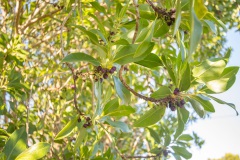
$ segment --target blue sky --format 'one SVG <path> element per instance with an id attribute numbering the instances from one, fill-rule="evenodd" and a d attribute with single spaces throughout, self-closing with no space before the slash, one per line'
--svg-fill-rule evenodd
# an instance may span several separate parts
<path id="1" fill-rule="evenodd" d="M 189 132 L 193 131 L 197 133 L 202 138 L 205 140 L 205 144 L 203 146 L 200 150 L 195 147 L 191 149 L 193 156 L 191 159 L 196 160 L 206 160 L 209 158 L 219 158 L 225 155 L 225 153 L 229 153 L 236 154 L 240 155 L 240 116 L 236 116 L 236 114 L 234 110 L 226 105 L 222 105 L 213 102 L 216 112 L 212 114 L 210 119 L 200 120 L 188 127 Z M 229 30 L 227 34 L 227 46 L 231 46 L 233 49 L 233 53 L 230 58 L 228 66 L 240 66 L 240 33 L 233 30 Z M 236 81 L 232 88 L 225 92 L 216 96 L 216 97 L 228 102 L 234 103 L 239 113 L 240 113 L 240 72 L 237 75 Z"/>

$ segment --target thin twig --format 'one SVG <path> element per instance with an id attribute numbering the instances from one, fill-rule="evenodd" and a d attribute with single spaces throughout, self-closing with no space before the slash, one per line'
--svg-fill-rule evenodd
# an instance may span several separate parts
<path id="1" fill-rule="evenodd" d="M 74 83 L 74 87 L 73 85 L 74 91 L 74 106 L 76 110 L 77 110 L 80 115 L 83 115 L 81 111 L 79 109 L 77 103 L 77 88 L 76 83 L 77 77 L 74 72 L 74 70 L 70 64 L 68 63 L 66 63 L 70 70 L 71 70 Z"/>
<path id="2" fill-rule="evenodd" d="M 132 40 L 132 44 L 134 44 L 137 37 L 138 32 L 139 28 L 139 21 L 140 17 L 139 8 L 138 9 L 139 5 L 138 5 L 136 0 L 133 0 L 133 3 L 135 7 L 136 13 L 136 25 L 134 35 Z"/>
<path id="3" fill-rule="evenodd" d="M 57 10 L 50 12 L 50 13 L 37 18 L 33 19 L 22 28 L 22 32 L 24 32 L 26 29 L 27 28 L 35 23 L 36 23 L 45 18 L 50 17 L 51 17 L 56 13 L 62 10 L 62 8 L 58 8 Z"/>
<path id="4" fill-rule="evenodd" d="M 29 114 L 30 106 L 30 102 L 32 95 L 33 81 L 31 84 L 29 97 L 28 102 L 26 108 L 27 106 L 27 117 L 26 126 L 26 130 L 27 136 L 26 145 L 29 146 L 28 141 L 29 143 Z"/>
<path id="5" fill-rule="evenodd" d="M 150 98 L 152 97 L 147 97 L 138 93 L 133 89 L 129 86 L 128 85 L 123 78 L 122 73 L 124 69 L 124 65 L 122 65 L 119 71 L 119 78 L 122 83 L 126 88 L 127 89 L 136 96 L 147 101 L 149 101 L 157 103 L 165 104 L 170 101 L 171 101 L 172 98 L 169 96 L 165 98 L 160 99 Z"/>
<path id="6" fill-rule="evenodd" d="M 76 8 L 77 4 L 77 0 L 75 0 L 75 1 L 74 5 L 72 9 L 68 14 L 63 21 L 62 25 L 61 26 L 61 32 L 60 36 L 61 44 L 62 53 L 64 53 L 64 45 L 62 33 L 63 33 L 63 29 L 67 21 L 71 15 L 72 13 Z"/>
<path id="7" fill-rule="evenodd" d="M 125 158 L 130 159 L 143 158 L 155 158 L 160 157 L 160 154 L 156 154 L 158 155 L 154 155 L 140 156 L 141 155 L 137 156 L 138 155 L 132 156 L 125 156 Z"/>
<path id="8" fill-rule="evenodd" d="M 17 0 L 16 5 L 16 17 L 15 22 L 16 34 L 19 34 L 19 27 L 18 29 L 19 25 L 19 22 L 20 16 L 22 5 L 22 0 Z"/>

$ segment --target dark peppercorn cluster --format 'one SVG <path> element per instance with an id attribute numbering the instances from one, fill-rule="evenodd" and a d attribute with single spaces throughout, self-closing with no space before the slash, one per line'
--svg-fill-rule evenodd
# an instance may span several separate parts
<path id="1" fill-rule="evenodd" d="M 168 102 L 168 107 L 172 110 L 170 111 L 175 111 L 176 110 L 176 106 L 182 108 L 184 107 L 185 101 L 184 100 L 180 98 L 181 99 L 173 99 L 173 100 Z M 175 95 L 179 95 L 180 94 L 180 90 L 177 88 L 176 87 L 173 93 Z"/>
<path id="2" fill-rule="evenodd" d="M 163 154 L 165 158 L 166 157 L 168 156 L 168 150 L 163 150 Z"/>
<path id="3" fill-rule="evenodd" d="M 108 74 L 112 74 L 116 71 L 116 67 L 114 65 L 111 69 L 105 68 L 101 67 L 103 66 L 98 66 L 97 68 L 96 66 L 95 72 L 96 74 L 97 72 L 97 76 L 95 73 L 95 77 L 94 76 L 96 83 L 99 79 L 101 83 L 103 80 L 103 79 L 107 79 L 108 78 Z"/>
<path id="4" fill-rule="evenodd" d="M 155 13 L 156 11 L 158 18 L 164 19 L 168 26 L 171 26 L 175 21 L 175 14 L 176 10 L 174 9 L 170 9 L 168 12 L 167 9 L 163 8 L 156 7 Z"/>
<path id="5" fill-rule="evenodd" d="M 83 125 L 84 128 L 86 128 L 92 125 L 91 118 L 89 117 L 85 117 L 86 123 L 84 124 Z"/>

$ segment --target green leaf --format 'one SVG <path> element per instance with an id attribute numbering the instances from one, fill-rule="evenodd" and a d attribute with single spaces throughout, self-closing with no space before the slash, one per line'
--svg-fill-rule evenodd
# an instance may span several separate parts
<path id="1" fill-rule="evenodd" d="M 136 39 L 136 43 L 139 42 L 151 42 L 152 37 L 153 35 L 155 23 L 155 21 L 152 21 L 148 26 L 147 28 L 142 29 L 142 30 L 139 35 L 138 35 Z"/>
<path id="2" fill-rule="evenodd" d="M 159 99 L 164 98 L 172 94 L 171 89 L 170 91 L 169 87 L 165 86 L 161 86 L 161 88 L 160 88 L 156 91 L 151 94 L 151 97 L 154 98 Z"/>
<path id="3" fill-rule="evenodd" d="M 39 159 L 43 157 L 49 152 L 50 148 L 51 145 L 48 143 L 42 142 L 38 142 L 40 143 L 37 143 L 32 146 L 23 152 L 19 155 L 17 156 L 16 160 L 35 160 Z"/>
<path id="4" fill-rule="evenodd" d="M 122 8 L 119 14 L 119 19 L 122 19 L 126 12 L 129 6 L 129 2 L 123 7 Z"/>
<path id="5" fill-rule="evenodd" d="M 164 145 L 165 147 L 169 146 L 169 145 L 171 142 L 171 138 L 170 134 L 166 134 L 165 137 L 164 141 Z"/>
<path id="6" fill-rule="evenodd" d="M 203 19 L 207 19 L 213 21 L 214 22 L 219 26 L 223 28 L 226 33 L 227 29 L 227 28 L 222 21 L 219 20 L 215 17 L 214 16 L 212 13 L 208 12 L 207 12 L 203 18 Z"/>
<path id="7" fill-rule="evenodd" d="M 185 134 L 181 135 L 178 139 L 179 140 L 185 141 L 189 141 L 193 140 L 193 137 L 191 135 L 187 134 Z"/>
<path id="8" fill-rule="evenodd" d="M 144 56 L 142 57 L 146 57 L 147 56 L 143 54 L 149 54 L 152 50 L 155 44 L 154 42 L 147 42 L 145 41 L 141 43 L 138 47 L 135 53 L 134 54 L 133 58 L 138 58 Z"/>
<path id="9" fill-rule="evenodd" d="M 79 29 L 88 36 L 91 42 L 96 45 L 99 45 L 99 42 L 97 36 L 93 33 L 89 31 L 87 31 L 84 27 L 77 25 L 73 25 Z"/>
<path id="10" fill-rule="evenodd" d="M 142 60 L 140 61 L 135 62 L 135 63 L 143 66 L 148 68 L 152 68 L 156 67 L 161 66 L 163 65 L 160 59 L 157 55 L 150 53 L 152 54 L 150 54 Z"/>
<path id="11" fill-rule="evenodd" d="M 60 140 L 66 137 L 71 134 L 73 130 L 76 126 L 78 121 L 77 122 L 78 117 L 75 117 L 75 118 L 68 122 L 66 126 L 57 134 L 54 140 Z"/>
<path id="12" fill-rule="evenodd" d="M 222 100 L 217 98 L 210 95 L 205 94 L 205 95 L 215 101 L 220 104 L 225 104 L 229 106 L 235 110 L 237 115 L 238 115 L 238 113 L 234 104 L 230 103 L 228 103 Z"/>
<path id="13" fill-rule="evenodd" d="M 222 73 L 226 65 L 226 62 L 222 59 L 216 59 L 208 60 L 208 59 L 206 60 L 194 68 L 192 72 L 193 72 L 193 76 L 200 79 L 205 82 L 212 80 L 218 79 L 219 77 Z"/>
<path id="14" fill-rule="evenodd" d="M 159 21 L 158 21 L 155 26 L 155 29 L 153 35 L 155 38 L 161 37 L 165 35 L 167 32 L 168 34 L 169 28 L 169 27 L 165 22 Z"/>
<path id="15" fill-rule="evenodd" d="M 214 107 L 210 101 L 206 100 L 203 99 L 197 96 L 193 95 L 190 97 L 192 98 L 198 102 L 203 106 L 204 110 L 211 112 L 215 112 L 215 111 Z"/>
<path id="16" fill-rule="evenodd" d="M 84 53 L 78 52 L 77 53 L 73 53 L 66 56 L 62 61 L 63 62 L 79 62 L 83 61 L 91 63 L 96 66 L 99 66 L 100 64 L 96 59 L 91 56 Z"/>
<path id="17" fill-rule="evenodd" d="M 136 121 L 134 122 L 133 126 L 136 127 L 146 127 L 154 124 L 158 122 L 163 116 L 165 112 L 166 107 L 164 106 L 158 106 L 154 107 L 149 110 Z"/>
<path id="18" fill-rule="evenodd" d="M 184 91 L 188 90 L 191 84 L 191 71 L 188 63 L 187 66 L 181 77 L 179 88 L 180 91 Z"/>
<path id="19" fill-rule="evenodd" d="M 116 41 L 112 44 L 115 45 L 129 45 L 129 42 L 125 39 L 120 39 Z"/>
<path id="20" fill-rule="evenodd" d="M 178 127 L 174 135 L 174 139 L 177 139 L 178 136 L 181 135 L 184 130 L 184 127 L 187 122 L 187 121 L 189 117 L 189 111 L 184 108 L 179 108 L 178 106 L 177 111 L 178 118 L 177 116 L 178 122 Z"/>
<path id="21" fill-rule="evenodd" d="M 221 78 L 231 78 L 237 74 L 239 70 L 239 67 L 237 66 L 233 66 L 225 68 L 220 77 Z"/>
<path id="22" fill-rule="evenodd" d="M 104 115 L 108 114 L 109 113 L 114 110 L 116 110 L 119 106 L 118 98 L 116 98 L 114 99 L 109 101 L 105 106 L 103 110 Z"/>
<path id="23" fill-rule="evenodd" d="M 81 128 L 80 128 L 77 139 L 76 140 L 74 147 L 74 151 L 76 151 L 79 147 L 84 139 L 87 135 L 87 129 L 83 127 Z"/>
<path id="24" fill-rule="evenodd" d="M 118 77 L 114 76 L 113 77 L 114 83 L 116 91 L 119 97 L 120 97 L 124 104 L 126 104 L 130 103 L 131 99 L 131 95 L 129 89 L 128 91 L 119 79 Z"/>
<path id="25" fill-rule="evenodd" d="M 193 8 L 192 7 L 191 14 L 191 19 L 190 34 L 190 40 L 189 55 L 190 53 L 189 58 L 191 58 L 192 53 L 195 51 L 201 39 L 202 33 L 202 25 L 200 21 L 198 19 L 195 13 Z"/>
<path id="26" fill-rule="evenodd" d="M 5 145 L 2 151 L 5 154 L 7 158 L 7 160 L 12 160 L 14 159 L 21 153 L 26 149 L 26 145 L 27 137 L 26 129 L 25 127 L 21 127 L 21 128 L 13 132 L 8 140 Z"/>
<path id="27" fill-rule="evenodd" d="M 200 117 L 203 118 L 204 114 L 204 109 L 199 102 L 198 102 L 193 99 L 189 98 L 189 102 L 190 102 L 193 108 Z"/>
<path id="28" fill-rule="evenodd" d="M 221 93 L 229 89 L 231 86 L 234 82 L 232 83 L 230 80 L 234 80 L 235 82 L 235 79 L 226 78 L 222 78 L 220 79 L 209 81 L 206 83 L 207 88 L 214 92 L 215 93 Z M 228 82 L 229 84 L 229 80 L 231 83 L 230 87 L 229 88 Z M 235 78 L 234 76 L 233 78 Z"/>
<path id="29" fill-rule="evenodd" d="M 172 65 L 171 59 L 170 58 L 166 59 L 167 58 L 163 55 L 161 58 L 162 61 L 167 70 L 170 77 L 174 84 L 176 85 L 176 78 Z"/>
<path id="30" fill-rule="evenodd" d="M 97 2 L 90 2 L 90 3 L 92 6 L 93 7 L 97 10 L 105 14 L 106 14 L 106 10 L 103 6 L 99 6 L 101 5 Z"/>
<path id="31" fill-rule="evenodd" d="M 152 52 L 147 50 L 145 53 L 144 52 L 142 56 L 135 58 L 133 57 L 139 45 L 135 44 L 130 44 L 132 45 L 126 45 L 119 48 L 116 52 L 116 56 L 114 58 L 113 62 L 116 63 L 123 65 L 126 64 L 133 62 L 141 61 L 142 60 L 147 56 L 149 56 L 147 55 L 151 53 L 149 52 Z"/>
<path id="32" fill-rule="evenodd" d="M 177 0 L 176 12 L 174 28 L 174 34 L 173 32 L 174 36 L 177 32 L 181 22 L 181 0 Z"/>
<path id="33" fill-rule="evenodd" d="M 98 18 L 94 15 L 90 13 L 88 15 L 94 19 L 98 24 L 98 26 L 100 30 L 103 34 L 104 35 L 106 36 L 106 31 L 103 24 L 99 19 L 100 18 Z"/>
<path id="34" fill-rule="evenodd" d="M 206 14 L 208 11 L 207 7 L 204 5 L 204 1 L 202 0 L 195 0 L 194 7 L 195 12 L 199 20 L 200 19 L 201 20 Z"/>
<path id="35" fill-rule="evenodd" d="M 107 116 L 127 116 L 135 112 L 135 109 L 130 106 L 127 106 L 124 105 L 120 106 L 116 109 L 108 113 Z"/>
<path id="36" fill-rule="evenodd" d="M 190 159 L 192 156 L 193 155 L 189 152 L 183 147 L 175 146 L 170 147 L 173 149 L 176 154 L 181 156 L 186 159 Z"/>
<path id="37" fill-rule="evenodd" d="M 152 130 L 154 129 L 148 128 L 147 129 L 149 130 L 151 137 L 154 137 L 152 138 L 156 141 L 155 142 L 159 144 L 160 142 L 160 138 L 156 131 Z"/>
<path id="38" fill-rule="evenodd" d="M 113 121 L 109 118 L 107 118 L 106 121 L 107 122 L 112 126 L 116 128 L 118 128 L 123 132 L 130 132 L 130 130 L 127 124 L 123 122 L 119 121 Z"/>

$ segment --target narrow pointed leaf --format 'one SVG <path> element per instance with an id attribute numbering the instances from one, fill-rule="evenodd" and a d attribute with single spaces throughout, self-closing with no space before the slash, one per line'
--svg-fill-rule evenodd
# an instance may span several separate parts
<path id="1" fill-rule="evenodd" d="M 192 8 L 191 15 L 191 25 L 190 29 L 191 27 L 190 34 L 190 46 L 189 55 L 190 53 L 189 57 L 191 57 L 192 54 L 196 49 L 201 39 L 202 33 L 202 25 L 200 21 L 198 19 L 193 9 Z"/>
<path id="2" fill-rule="evenodd" d="M 152 42 L 147 42 L 145 41 L 141 43 L 138 47 L 135 53 L 134 54 L 133 58 L 141 57 L 143 57 L 141 56 L 145 57 L 147 56 L 143 54 L 147 54 L 148 55 L 152 50 L 154 46 L 154 43 Z"/>
<path id="3" fill-rule="evenodd" d="M 62 61 L 63 62 L 79 62 L 83 61 L 88 62 L 96 66 L 99 66 L 100 65 L 99 61 L 94 58 L 91 56 L 87 54 L 79 52 L 75 53 L 73 53 L 66 56 Z"/>
<path id="4" fill-rule="evenodd" d="M 157 133 L 157 132 L 150 128 L 146 128 L 149 130 L 151 137 L 153 137 L 154 140 L 158 143 L 160 143 L 160 137 Z"/>
<path id="5" fill-rule="evenodd" d="M 116 110 L 119 106 L 118 98 L 116 98 L 111 100 L 105 105 L 105 106 L 103 110 L 104 115 L 108 114 L 109 113 L 114 110 Z"/>
<path id="6" fill-rule="evenodd" d="M 151 96 L 152 98 L 161 99 L 159 98 L 164 98 L 172 94 L 171 89 L 170 91 L 169 87 L 165 86 L 161 86 L 158 90 L 152 93 Z"/>
<path id="7" fill-rule="evenodd" d="M 157 55 L 150 53 L 152 54 L 150 54 L 143 59 L 143 60 L 135 62 L 135 63 L 143 66 L 148 68 L 152 68 L 156 67 L 161 66 L 163 65 L 160 59 Z"/>
<path id="8" fill-rule="evenodd" d="M 174 36 L 176 34 L 181 22 L 181 0 L 177 0 L 176 13 L 176 17 L 174 27 Z"/>
<path id="9" fill-rule="evenodd" d="M 225 104 L 229 106 L 235 110 L 237 115 L 238 115 L 238 113 L 234 104 L 226 102 L 222 100 L 217 98 L 210 95 L 205 95 L 208 97 L 220 104 Z"/>
<path id="10" fill-rule="evenodd" d="M 73 130 L 76 126 L 78 121 L 77 122 L 78 117 L 75 118 L 68 122 L 66 126 L 56 135 L 55 140 L 60 140 L 66 137 L 71 134 Z"/>
<path id="11" fill-rule="evenodd" d="M 32 146 L 20 154 L 16 159 L 17 160 L 35 160 L 39 159 L 43 157 L 49 152 L 50 148 L 51 145 L 48 143 L 42 142 L 38 142 L 40 143 L 37 143 Z"/>
<path id="12" fill-rule="evenodd" d="M 77 139 L 76 140 L 74 147 L 74 151 L 76 151 L 79 147 L 84 139 L 87 135 L 87 129 L 83 127 L 81 128 L 80 128 Z"/>
<path id="13" fill-rule="evenodd" d="M 210 101 L 206 100 L 203 99 L 197 96 L 192 95 L 191 98 L 192 98 L 198 102 L 203 106 L 204 110 L 211 112 L 215 112 L 215 111 L 214 107 Z"/>
<path id="14" fill-rule="evenodd" d="M 8 140 L 5 145 L 2 151 L 6 156 L 7 158 L 7 160 L 12 160 L 14 159 L 21 153 L 26 149 L 26 145 L 27 137 L 26 128 L 24 127 L 21 128 L 13 132 Z"/>
<path id="15" fill-rule="evenodd" d="M 118 95 L 120 97 L 124 104 L 126 104 L 130 103 L 131 99 L 131 95 L 129 90 L 127 90 L 118 77 L 114 76 L 113 76 L 115 88 Z"/>
<path id="16" fill-rule="evenodd" d="M 200 19 L 201 20 L 206 14 L 208 11 L 207 7 L 204 5 L 204 1 L 202 0 L 195 0 L 194 7 L 195 12 L 199 20 Z"/>
<path id="17" fill-rule="evenodd" d="M 183 147 L 175 146 L 170 147 L 174 150 L 175 154 L 179 155 L 186 159 L 190 159 L 192 156 L 193 155 L 189 152 Z"/>
<path id="18" fill-rule="evenodd" d="M 135 109 L 130 106 L 127 106 L 124 105 L 120 106 L 116 109 L 108 113 L 107 116 L 127 116 L 135 112 Z"/>
<path id="19" fill-rule="evenodd" d="M 136 121 L 134 122 L 133 126 L 136 127 L 146 127 L 154 124 L 158 122 L 163 116 L 165 112 L 166 107 L 164 106 L 156 106 L 154 107 L 149 110 Z"/>
<path id="20" fill-rule="evenodd" d="M 193 108 L 200 117 L 203 118 L 203 117 L 205 113 L 204 114 L 204 109 L 199 102 L 198 102 L 193 99 L 189 98 L 189 102 L 190 102 Z"/>
<path id="21" fill-rule="evenodd" d="M 188 63 L 187 66 L 187 67 L 182 75 L 180 82 L 180 83 L 179 87 L 180 91 L 184 91 L 188 90 L 191 84 L 191 71 Z"/>

